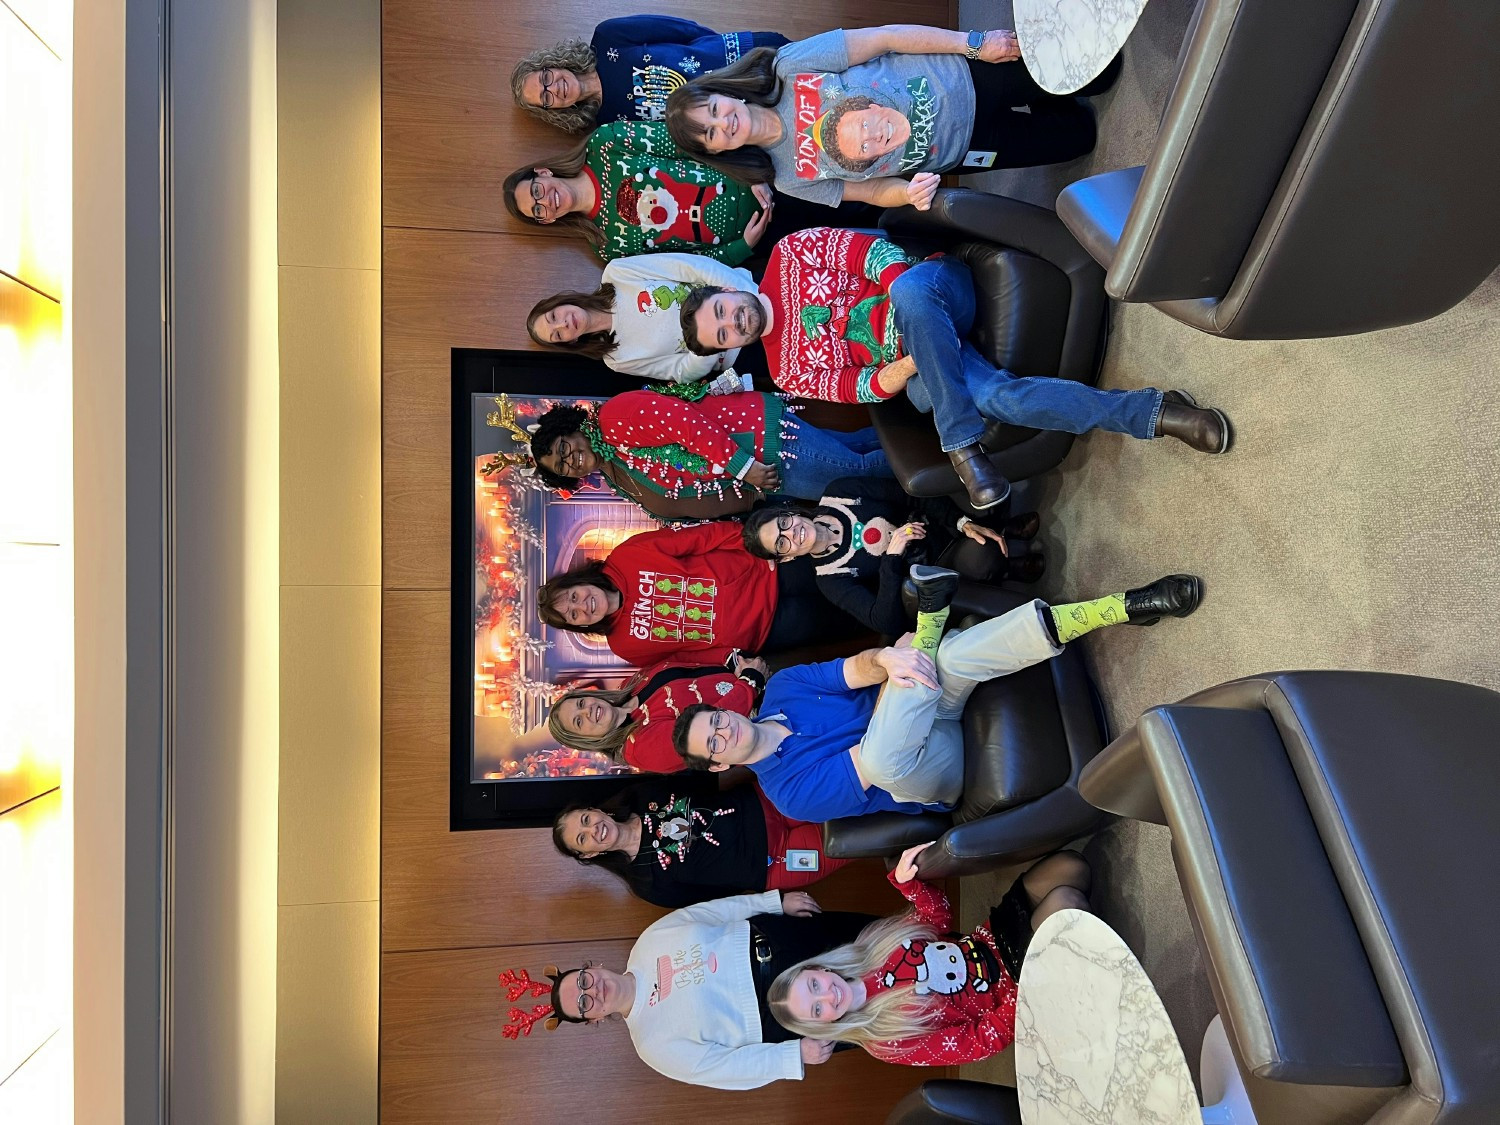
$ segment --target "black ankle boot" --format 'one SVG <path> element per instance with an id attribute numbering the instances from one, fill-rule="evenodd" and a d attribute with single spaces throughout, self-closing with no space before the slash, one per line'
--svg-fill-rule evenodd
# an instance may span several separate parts
<path id="1" fill-rule="evenodd" d="M 995 469 L 982 447 L 977 443 L 950 452 L 948 456 L 968 494 L 971 505 L 977 510 L 987 509 L 1003 503 L 1009 496 L 1011 489 L 1009 481 Z"/>
<path id="2" fill-rule="evenodd" d="M 1147 586 L 1127 591 L 1124 596 L 1127 619 L 1130 624 L 1146 626 L 1154 625 L 1163 616 L 1187 617 L 1197 609 L 1202 599 L 1203 587 L 1201 577 L 1184 574 L 1164 576 Z"/>
<path id="3" fill-rule="evenodd" d="M 937 612 L 949 606 L 958 588 L 960 575 L 956 570 L 921 564 L 910 566 L 909 577 L 917 593 L 917 607 L 919 613 Z"/>

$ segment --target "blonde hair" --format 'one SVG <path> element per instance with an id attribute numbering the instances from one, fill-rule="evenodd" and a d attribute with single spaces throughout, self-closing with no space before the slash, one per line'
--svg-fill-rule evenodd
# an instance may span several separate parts
<path id="1" fill-rule="evenodd" d="M 865 1004 L 830 1023 L 799 1020 L 789 1010 L 790 989 L 798 975 L 806 969 L 830 971 L 850 981 L 861 980 L 881 970 L 893 951 L 908 941 L 937 939 L 937 932 L 910 912 L 883 919 L 868 925 L 855 941 L 794 965 L 777 976 L 767 993 L 768 1006 L 778 1022 L 789 1032 L 803 1037 L 862 1044 L 903 1039 L 928 1032 L 939 1014 L 928 998 L 915 995 L 913 985 L 901 985 L 868 996 Z"/>

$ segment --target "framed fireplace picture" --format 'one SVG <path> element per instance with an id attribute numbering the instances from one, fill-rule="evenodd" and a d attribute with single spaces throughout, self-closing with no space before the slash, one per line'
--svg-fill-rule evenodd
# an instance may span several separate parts
<path id="1" fill-rule="evenodd" d="M 602 637 L 553 629 L 538 620 L 535 592 L 550 576 L 605 556 L 624 539 L 659 526 L 654 519 L 600 482 L 567 494 L 547 488 L 530 473 L 526 428 L 554 405 L 592 405 L 633 385 L 590 360 L 532 352 L 454 349 L 453 359 L 451 787 L 450 828 L 456 830 L 550 825 L 556 812 L 571 802 L 597 803 L 623 786 L 632 773 L 603 754 L 565 749 L 543 734 L 552 699 L 563 689 L 582 686 L 617 687 L 635 671 L 613 654 Z"/>

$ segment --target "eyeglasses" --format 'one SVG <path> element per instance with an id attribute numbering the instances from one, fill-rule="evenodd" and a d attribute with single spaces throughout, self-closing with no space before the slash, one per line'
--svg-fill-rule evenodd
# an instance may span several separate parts
<path id="1" fill-rule="evenodd" d="M 775 523 L 778 533 L 773 544 L 773 551 L 779 557 L 785 557 L 792 552 L 794 545 L 789 534 L 794 526 L 794 517 L 789 514 L 775 516 Z"/>
<path id="2" fill-rule="evenodd" d="M 529 194 L 532 201 L 531 215 L 535 220 L 542 221 L 546 220 L 548 216 L 544 203 L 545 186 L 540 178 L 534 177 L 530 182 Z"/>
<path id="3" fill-rule="evenodd" d="M 707 741 L 707 750 L 710 758 L 716 758 L 727 750 L 729 745 L 729 739 L 728 732 L 730 724 L 729 716 L 723 710 L 716 710 L 710 713 L 710 722 L 711 734 Z"/>
<path id="4" fill-rule="evenodd" d="M 586 994 L 594 989 L 599 979 L 591 970 L 592 966 L 587 965 L 580 969 L 577 975 L 579 1014 L 581 1018 L 588 1018 L 589 1013 L 596 1005 L 594 999 Z"/>
<path id="5" fill-rule="evenodd" d="M 553 109 L 552 102 L 551 88 L 557 78 L 552 69 L 548 68 L 539 72 L 539 78 L 541 90 L 539 99 L 541 107 L 545 109 Z"/>

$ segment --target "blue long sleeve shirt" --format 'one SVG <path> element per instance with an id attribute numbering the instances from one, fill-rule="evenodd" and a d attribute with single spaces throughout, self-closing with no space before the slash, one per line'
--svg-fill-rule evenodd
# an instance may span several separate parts
<path id="1" fill-rule="evenodd" d="M 887 791 L 874 787 L 863 789 L 848 751 L 863 739 L 872 718 L 879 693 L 879 687 L 850 688 L 845 681 L 843 659 L 783 669 L 769 679 L 758 718 L 780 720 L 791 732 L 772 755 L 751 765 L 768 800 L 786 816 L 811 822 L 881 811 L 915 814 L 945 806 L 896 801 Z"/>
<path id="2" fill-rule="evenodd" d="M 659 15 L 639 15 L 608 20 L 597 25 L 592 41 L 602 92 L 597 124 L 619 121 L 660 120 L 664 117 L 666 98 L 675 88 L 706 72 L 726 66 L 757 46 L 784 46 L 789 40 L 777 33 L 747 31 L 719 33 L 689 20 Z"/>

